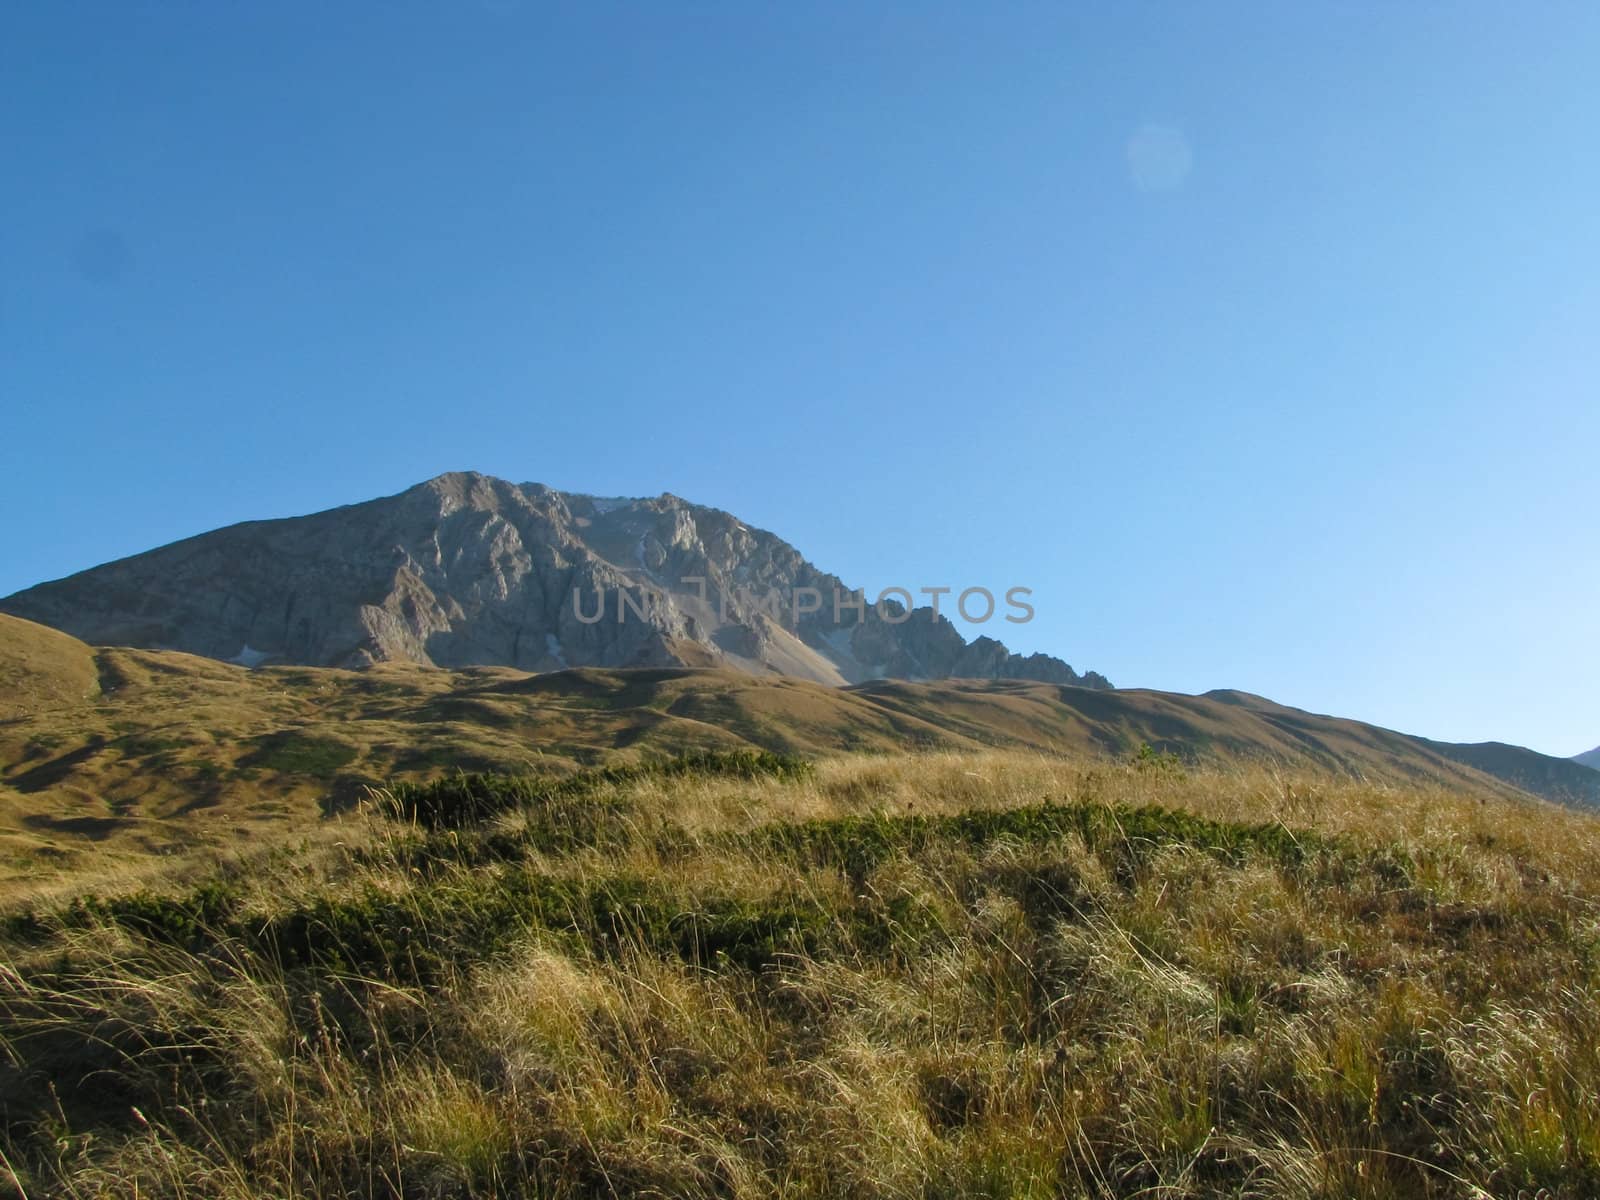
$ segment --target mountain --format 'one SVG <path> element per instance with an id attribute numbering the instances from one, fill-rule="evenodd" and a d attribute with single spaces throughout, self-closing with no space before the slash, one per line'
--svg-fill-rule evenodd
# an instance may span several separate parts
<path id="1" fill-rule="evenodd" d="M 1600 772 L 1600 746 L 1588 752 L 1574 756 L 1572 760 L 1580 764 Z"/>
<path id="2" fill-rule="evenodd" d="M 729 514 L 667 495 L 651 499 L 601 499 L 470 473 L 441 475 L 397 495 L 300 517 L 237 524 L 25 590 L 0 601 L 0 611 L 59 629 L 92 644 L 177 650 L 257 667 L 263 663 L 355 667 L 388 662 L 455 668 L 494 665 L 539 672 L 574 667 L 722 667 L 841 685 L 878 677 L 1022 679 L 1106 689 L 1106 678 L 1042 654 L 1015 655 L 993 637 L 966 641 L 944 614 L 888 600 L 852 609 L 850 590 L 773 534 L 751 528 Z M 1021 611 L 994 596 L 994 628 Z M 981 612 L 986 602 L 974 594 L 968 611 Z"/>
<path id="3" fill-rule="evenodd" d="M 1440 743 L 1418 738 L 1420 742 L 1457 762 L 1476 768 L 1529 792 L 1558 800 L 1592 804 L 1600 802 L 1600 772 L 1578 761 L 1548 756 L 1522 747 L 1496 742 L 1461 744 Z"/>
<path id="4" fill-rule="evenodd" d="M 1077 759 L 1085 771 L 1132 762 L 1146 744 L 1199 768 L 1255 765 L 1261 786 L 1299 791 L 1305 776 L 1366 779 L 1381 805 L 1385 787 L 1424 785 L 1466 794 L 1530 800 L 1528 793 L 1600 806 L 1600 773 L 1522 750 L 1515 782 L 1497 774 L 1507 766 L 1497 755 L 1470 761 L 1476 748 L 1429 742 L 1357 722 L 1312 714 L 1238 691 L 1193 696 L 1133 689 L 1107 690 L 1023 680 L 875 681 L 844 687 L 726 668 L 574 669 L 534 674 L 503 667 L 443 668 L 385 662 L 360 670 L 286 666 L 254 669 L 180 652 L 91 647 L 48 628 L 0 615 L 0 888 L 39 877 L 43 864 L 104 866 L 119 857 L 141 861 L 191 844 L 230 847 L 312 833 L 319 819 L 390 779 L 433 777 L 459 769 L 544 773 L 707 748 L 753 747 L 813 755 L 922 749 L 1018 748 Z M 1594 784 L 1580 794 L 1554 765 Z M 1142 763 L 1163 770 L 1169 759 Z"/>

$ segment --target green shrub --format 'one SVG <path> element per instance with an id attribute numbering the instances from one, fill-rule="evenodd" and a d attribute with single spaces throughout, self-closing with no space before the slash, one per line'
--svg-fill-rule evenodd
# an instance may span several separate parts
<path id="1" fill-rule="evenodd" d="M 506 812 L 559 799 L 590 795 L 612 786 L 649 778 L 718 777 L 755 778 L 760 777 L 795 778 L 810 774 L 811 764 L 800 757 L 753 750 L 697 751 L 653 763 L 620 765 L 587 770 L 561 778 L 465 773 L 425 783 L 398 782 L 384 792 L 380 810 L 392 818 L 434 829 L 465 828 Z"/>
<path id="2" fill-rule="evenodd" d="M 936 841 L 951 841 L 978 848 L 1003 838 L 1029 843 L 1046 843 L 1073 833 L 1124 873 L 1139 867 L 1158 847 L 1185 844 L 1235 865 L 1256 854 L 1286 866 L 1297 866 L 1332 842 L 1308 833 L 1295 834 L 1282 825 L 1220 822 L 1161 807 L 1050 803 L 1007 809 L 979 809 L 942 817 L 874 815 L 770 826 L 755 835 L 756 843 L 794 860 L 839 867 L 857 879 L 893 856 L 920 852 Z"/>
<path id="3" fill-rule="evenodd" d="M 144 891 L 110 899 L 88 896 L 75 899 L 64 914 L 63 923 L 71 927 L 79 927 L 102 921 L 113 922 L 151 939 L 193 949 L 217 938 L 229 927 L 240 900 L 236 887 L 225 880 L 214 879 L 201 884 L 188 892 L 173 896 Z"/>

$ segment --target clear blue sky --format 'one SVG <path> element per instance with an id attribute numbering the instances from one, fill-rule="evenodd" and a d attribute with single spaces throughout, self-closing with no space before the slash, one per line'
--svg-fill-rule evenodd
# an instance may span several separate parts
<path id="1" fill-rule="evenodd" d="M 932 4 L 118 3 L 6 4 L 0 20 L 0 594 L 216 526 L 365 499 L 456 468 L 604 494 L 680 493 L 776 531 L 853 584 L 1032 586 L 1039 616 L 1000 635 L 1133 685 L 1195 691 L 1226 685 L 1443 739 L 1509 739 L 1565 756 L 1600 742 L 1600 554 L 1600 90 L 1600 6 L 1592 4 Z"/>

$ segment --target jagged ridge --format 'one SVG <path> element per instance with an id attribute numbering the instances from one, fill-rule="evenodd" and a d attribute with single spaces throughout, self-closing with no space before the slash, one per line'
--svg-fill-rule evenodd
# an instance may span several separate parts
<path id="1" fill-rule="evenodd" d="M 788 543 L 722 512 L 667 494 L 651 499 L 605 499 L 468 473 L 451 472 L 392 496 L 301 517 L 233 525 L 17 593 L 0 602 L 0 610 L 60 629 L 91 643 L 178 650 L 254 665 L 265 662 L 346 667 L 398 661 L 445 667 L 500 665 L 535 671 L 575 666 L 724 666 L 841 684 L 881 677 L 1018 679 L 1103 688 L 1110 682 L 1041 653 L 1020 657 L 989 636 L 968 643 L 945 616 L 887 601 L 882 612 L 835 607 L 833 595 L 852 593 L 837 577 L 821 572 Z M 821 598 L 817 612 L 797 613 L 794 598 L 807 588 Z"/>

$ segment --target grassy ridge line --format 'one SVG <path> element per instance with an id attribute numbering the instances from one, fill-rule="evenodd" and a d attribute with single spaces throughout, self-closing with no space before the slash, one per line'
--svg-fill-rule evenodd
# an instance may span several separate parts
<path id="1" fill-rule="evenodd" d="M 398 898 L 376 887 L 355 898 L 325 899 L 263 919 L 241 913 L 243 893 L 215 880 L 174 897 L 146 890 L 115 899 L 81 898 L 53 919 L 26 914 L 10 919 L 11 936 L 38 941 L 55 928 L 86 928 L 108 920 L 140 936 L 197 952 L 234 941 L 278 968 L 317 966 L 408 984 L 430 984 L 448 975 L 447 962 L 462 954 L 483 959 L 531 928 L 581 935 L 597 953 L 617 943 L 624 929 L 650 946 L 704 964 L 724 956 L 753 971 L 773 964 L 781 952 L 824 952 L 820 910 L 783 903 L 745 905 L 718 900 L 692 907 L 639 875 L 624 872 L 583 881 L 532 874 L 489 875 Z M 1306 864 L 1308 852 L 1323 855 L 1325 871 L 1339 861 L 1333 843 L 1275 826 L 1230 826 L 1156 808 L 1045 805 L 954 817 L 869 817 L 781 825 L 700 846 L 769 854 L 793 867 L 838 869 L 859 881 L 895 856 L 921 854 L 950 841 L 977 850 L 1001 840 L 1039 846 L 1073 835 L 1114 864 L 1115 874 L 1128 878 L 1161 847 L 1188 846 L 1237 867 L 1256 855 L 1291 870 Z M 431 844 L 416 856 L 457 864 L 509 857 L 504 841 L 476 849 Z M 568 848 L 566 836 L 525 843 L 521 850 Z M 882 946 L 877 932 L 857 941 Z M 657 842 L 656 850 L 683 850 Z"/>
<path id="2" fill-rule="evenodd" d="M 713 670 L 575 670 L 536 676 L 501 668 L 446 671 L 395 666 L 359 672 L 305 668 L 245 668 L 182 654 L 84 646 L 65 638 L 66 655 L 52 652 L 63 636 L 13 620 L 10 644 L 0 627 L 0 709 L 13 692 L 22 702 L 14 720 L 0 720 L 0 901 L 70 895 L 81 879 L 98 880 L 115 866 L 129 876 L 161 873 L 161 856 L 245 853 L 292 841 L 354 805 L 367 789 L 390 779 L 424 780 L 458 769 L 496 774 L 560 776 L 627 757 L 642 761 L 705 746 L 819 756 L 847 751 L 897 753 L 912 747 L 966 751 L 1031 746 L 1056 756 L 1121 758 L 1143 741 L 1231 770 L 1251 761 L 1292 773 L 1331 772 L 1404 786 L 1443 785 L 1492 797 L 1513 795 L 1509 786 L 1411 738 L 1238 695 L 1185 696 L 1132 690 L 1109 693 L 1013 681 L 882 682 L 848 690 Z M 1555 795 L 1561 772 L 1600 782 L 1600 776 L 1576 765 L 1532 756 L 1515 777 Z M 72 700 L 36 706 L 43 675 Z M 1488 770 L 1503 756 L 1475 759 Z"/>
<path id="3" fill-rule="evenodd" d="M 355 900 L 323 901 L 263 919 L 242 915 L 243 890 L 213 879 L 177 896 L 144 890 L 113 899 L 80 898 L 52 919 L 28 912 L 11 916 L 6 927 L 14 937 L 38 940 L 55 928 L 83 928 L 105 920 L 147 937 L 194 951 L 232 939 L 283 967 L 313 965 L 356 971 L 397 982 L 429 983 L 443 976 L 442 950 L 484 956 L 528 928 L 580 932 L 600 947 L 625 926 L 698 962 L 724 955 L 753 970 L 772 963 L 780 948 L 815 952 L 821 947 L 816 909 L 716 904 L 703 911 L 681 912 L 631 874 L 578 882 L 539 875 L 483 876 L 426 899 L 413 895 L 400 899 L 374 888 Z M 771 856 L 796 867 L 837 867 L 858 882 L 895 855 L 918 855 L 945 841 L 980 849 L 1002 839 L 1035 846 L 1071 836 L 1115 860 L 1121 877 L 1162 846 L 1186 844 L 1237 866 L 1253 853 L 1290 868 L 1335 849 L 1335 841 L 1281 826 L 1225 823 L 1154 807 L 1047 804 L 937 816 L 886 814 L 764 826 L 745 834 L 714 837 L 697 846 Z M 701 752 L 649 764 L 626 764 L 558 779 L 464 774 L 426 784 L 402 784 L 382 794 L 377 811 L 436 832 L 404 854 L 416 872 L 443 864 L 467 868 L 594 845 L 617 850 L 634 830 L 628 811 L 594 797 L 622 785 L 693 777 L 802 779 L 812 774 L 811 763 L 797 757 L 737 751 Z M 517 809 L 534 817 L 518 836 L 483 834 L 464 844 L 457 833 Z M 658 835 L 651 840 L 658 855 L 682 856 L 692 843 Z"/>

